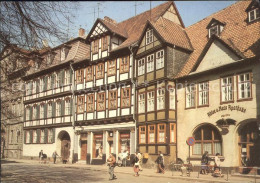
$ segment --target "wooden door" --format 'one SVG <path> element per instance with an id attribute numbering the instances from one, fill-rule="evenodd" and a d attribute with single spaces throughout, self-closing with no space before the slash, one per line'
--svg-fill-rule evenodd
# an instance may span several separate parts
<path id="1" fill-rule="evenodd" d="M 96 140 L 94 138 L 93 142 L 92 151 L 92 158 L 96 158 Z"/>
<path id="2" fill-rule="evenodd" d="M 61 156 L 63 160 L 68 160 L 70 155 L 70 140 L 62 140 L 61 143 Z"/>
<path id="3" fill-rule="evenodd" d="M 87 141 L 81 141 L 81 160 L 86 160 L 87 152 Z"/>

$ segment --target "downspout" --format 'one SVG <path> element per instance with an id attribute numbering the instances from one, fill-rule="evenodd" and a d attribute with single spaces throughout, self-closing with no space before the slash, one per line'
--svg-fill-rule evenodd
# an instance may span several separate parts
<path id="1" fill-rule="evenodd" d="M 74 72 L 75 72 L 72 66 L 72 61 L 70 64 L 70 68 L 72 71 L 72 84 L 71 82 L 72 86 L 71 84 L 72 98 L 72 119 L 73 135 L 73 142 L 72 157 L 72 163 L 75 163 L 76 159 L 75 161 L 75 156 L 74 154 L 76 142 L 75 133 L 76 133 L 75 130 L 75 89 L 74 76 Z"/>
<path id="2" fill-rule="evenodd" d="M 133 100 L 134 104 L 133 117 L 133 118 L 135 125 L 135 151 L 133 152 L 136 152 L 137 148 L 137 125 L 135 115 L 136 115 L 135 111 L 136 109 L 135 104 L 136 106 L 136 90 L 134 93 L 134 102 Z M 134 55 L 132 50 L 133 48 L 131 45 L 128 47 L 131 53 L 132 59 L 133 57 L 132 70 L 132 75 L 131 80 L 132 86 L 134 86 L 134 89 L 137 87 L 135 86 L 136 84 L 133 79 L 134 75 L 135 68 L 134 65 L 135 65 L 134 62 Z"/>
<path id="3" fill-rule="evenodd" d="M 178 106 L 177 104 L 178 100 L 177 93 L 177 84 L 178 80 L 176 78 L 175 80 L 175 114 L 176 128 L 176 162 L 177 164 L 178 154 L 178 142 L 177 144 L 178 140 L 178 119 L 177 121 L 178 114 L 177 116 L 178 111 L 177 106 Z"/>

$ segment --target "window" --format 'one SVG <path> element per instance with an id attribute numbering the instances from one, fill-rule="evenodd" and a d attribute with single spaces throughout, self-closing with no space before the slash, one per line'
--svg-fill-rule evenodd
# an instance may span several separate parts
<path id="1" fill-rule="evenodd" d="M 247 99 L 252 97 L 251 94 L 251 90 L 252 84 L 251 77 L 251 73 L 244 73 L 246 74 L 242 74 L 238 75 L 238 99 Z"/>
<path id="2" fill-rule="evenodd" d="M 40 119 L 43 119 L 44 117 L 44 103 L 40 104 Z"/>
<path id="3" fill-rule="evenodd" d="M 186 86 L 186 108 L 195 107 L 195 96 L 196 92 L 195 89 L 195 85 L 190 85 Z"/>
<path id="4" fill-rule="evenodd" d="M 251 11 L 249 11 L 248 15 L 249 13 L 248 17 L 249 15 L 249 22 L 253 21 L 254 20 L 259 18 L 260 16 L 259 12 L 259 8 L 257 8 L 255 9 Z"/>
<path id="5" fill-rule="evenodd" d="M 84 77 L 84 69 L 81 69 L 77 70 L 77 75 L 76 82 L 79 83 L 83 83 Z"/>
<path id="6" fill-rule="evenodd" d="M 152 72 L 154 69 L 154 55 L 153 54 L 148 56 L 147 57 L 147 73 Z"/>
<path id="7" fill-rule="evenodd" d="M 12 129 L 11 131 L 10 144 L 14 143 L 13 142 L 13 139 L 14 133 Z"/>
<path id="8" fill-rule="evenodd" d="M 143 75 L 145 72 L 145 59 L 143 58 L 139 60 L 138 61 L 138 76 Z"/>
<path id="9" fill-rule="evenodd" d="M 158 88 L 157 91 L 157 110 L 159 110 L 164 109 L 165 101 L 165 89 L 163 88 Z"/>
<path id="10" fill-rule="evenodd" d="M 49 143 L 53 143 L 53 129 L 48 129 L 48 138 L 47 142 Z"/>
<path id="11" fill-rule="evenodd" d="M 140 113 L 144 113 L 145 111 L 145 94 L 143 93 L 138 95 L 140 96 L 137 98 L 139 98 L 138 103 L 138 112 Z"/>
<path id="12" fill-rule="evenodd" d="M 30 143 L 30 131 L 26 131 L 25 134 L 26 132 L 26 143 Z"/>
<path id="13" fill-rule="evenodd" d="M 159 50 L 161 51 L 156 52 L 156 68 L 157 70 L 163 68 L 164 66 L 164 50 Z"/>
<path id="14" fill-rule="evenodd" d="M 32 83 L 32 93 L 35 94 L 36 93 L 36 89 L 37 85 L 36 87 L 37 82 L 34 80 Z"/>
<path id="15" fill-rule="evenodd" d="M 153 42 L 153 30 L 151 29 L 147 31 L 146 34 L 146 45 L 147 45 Z"/>
<path id="16" fill-rule="evenodd" d="M 166 125 L 164 124 L 158 124 L 158 143 L 165 143 L 166 129 Z"/>
<path id="17" fill-rule="evenodd" d="M 94 112 L 94 94 L 90 94 L 92 95 L 87 95 L 87 112 Z"/>
<path id="18" fill-rule="evenodd" d="M 92 51 L 93 53 L 97 53 L 98 51 L 98 46 L 99 38 L 98 40 L 94 40 L 93 45 L 92 43 L 93 48 L 92 46 Z"/>
<path id="19" fill-rule="evenodd" d="M 86 81 L 92 81 L 93 79 L 93 66 L 88 66 L 86 69 L 86 78 L 87 76 Z"/>
<path id="20" fill-rule="evenodd" d="M 52 102 L 49 102 L 48 105 L 47 116 L 48 118 L 52 117 L 52 109 L 53 111 L 52 107 L 53 109 Z"/>
<path id="21" fill-rule="evenodd" d="M 43 92 L 44 90 L 44 78 L 41 78 L 40 81 L 40 92 Z"/>
<path id="22" fill-rule="evenodd" d="M 83 96 L 78 96 L 77 101 L 77 113 L 84 113 L 84 107 L 85 101 L 84 103 L 85 97 Z"/>
<path id="23" fill-rule="evenodd" d="M 61 61 L 65 60 L 66 58 L 66 48 L 61 48 Z"/>
<path id="24" fill-rule="evenodd" d="M 70 98 L 66 98 L 65 101 L 65 115 L 67 115 L 71 114 L 71 99 Z"/>
<path id="25" fill-rule="evenodd" d="M 98 93 L 97 98 L 97 109 L 98 111 L 102 111 L 105 110 L 105 98 L 106 100 L 105 96 L 105 92 L 101 93 Z"/>
<path id="26" fill-rule="evenodd" d="M 208 103 L 208 96 L 209 98 L 208 93 L 208 82 L 203 82 L 205 83 L 199 83 L 198 86 L 199 93 L 198 94 L 199 101 L 198 105 L 200 106 L 207 105 Z"/>
<path id="27" fill-rule="evenodd" d="M 175 110 L 175 90 L 171 85 L 169 88 L 169 95 L 170 99 L 169 104 L 169 108 Z"/>
<path id="28" fill-rule="evenodd" d="M 38 114 L 37 109 L 37 105 L 34 105 L 33 108 L 32 116 L 32 120 L 38 119 L 37 118 L 37 112 Z"/>
<path id="29" fill-rule="evenodd" d="M 116 73 L 116 60 L 110 60 L 112 61 L 108 61 L 108 76 L 115 75 Z"/>
<path id="30" fill-rule="evenodd" d="M 27 121 L 30 120 L 30 114 L 31 112 L 30 107 L 27 107 L 26 110 L 26 119 Z"/>
<path id="31" fill-rule="evenodd" d="M 55 73 L 56 81 L 55 86 L 58 87 L 62 86 L 61 85 L 61 77 L 60 76 L 61 72 L 57 72 Z"/>
<path id="32" fill-rule="evenodd" d="M 124 73 L 129 72 L 129 56 L 125 56 L 125 57 L 120 58 L 120 73 Z"/>
<path id="33" fill-rule="evenodd" d="M 109 109 L 116 109 L 117 107 L 117 90 L 113 91 L 110 91 L 109 94 Z"/>
<path id="34" fill-rule="evenodd" d="M 213 34 L 218 35 L 219 35 L 219 25 L 216 25 L 210 28 L 209 29 L 209 39 Z"/>
<path id="35" fill-rule="evenodd" d="M 129 101 L 131 101 L 130 98 L 131 92 L 131 88 L 122 88 L 121 91 L 121 107 L 130 107 L 131 102 Z"/>
<path id="36" fill-rule="evenodd" d="M 40 143 L 44 143 L 44 133 L 45 135 L 44 131 L 45 133 L 44 129 L 41 129 L 40 132 Z"/>
<path id="37" fill-rule="evenodd" d="M 221 136 L 217 130 L 213 127 L 208 125 L 204 125 L 196 130 L 193 135 L 193 136 L 195 139 L 195 144 L 193 147 L 193 154 L 196 155 L 201 155 L 206 151 L 208 151 L 209 155 L 215 155 L 216 153 L 220 153 L 220 155 L 222 151 L 221 146 Z"/>
<path id="38" fill-rule="evenodd" d="M 70 84 L 70 78 L 71 76 L 70 69 L 66 69 L 65 72 L 65 76 L 64 81 L 65 79 L 64 84 L 66 85 Z"/>
<path id="39" fill-rule="evenodd" d="M 231 76 L 229 77 L 221 78 L 221 101 L 224 102 L 232 101 L 233 99 L 233 77 Z"/>
<path id="40" fill-rule="evenodd" d="M 154 91 L 149 91 L 151 92 L 147 92 L 147 106 L 148 104 L 147 112 L 154 111 Z"/>
<path id="41" fill-rule="evenodd" d="M 175 143 L 176 141 L 176 124 L 171 123 L 170 126 L 170 143 Z"/>
<path id="42" fill-rule="evenodd" d="M 61 100 L 57 100 L 56 105 L 56 116 L 61 116 Z"/>
<path id="43" fill-rule="evenodd" d="M 139 143 L 141 144 L 145 144 L 146 142 L 146 127 L 144 126 L 140 126 L 139 129 Z"/>
<path id="44" fill-rule="evenodd" d="M 101 63 L 97 65 L 96 68 L 96 79 L 99 79 L 104 78 L 104 65 L 105 64 Z"/>
<path id="45" fill-rule="evenodd" d="M 33 130 L 33 143 L 37 143 L 37 131 L 35 130 Z"/>
<path id="46" fill-rule="evenodd" d="M 47 88 L 48 90 L 52 88 L 51 84 L 52 85 L 51 79 L 52 81 L 51 77 L 52 78 L 50 74 L 48 77 L 47 75 Z"/>
<path id="47" fill-rule="evenodd" d="M 155 143 L 155 125 L 148 125 L 148 143 Z"/>
<path id="48" fill-rule="evenodd" d="M 49 53 L 46 58 L 47 62 L 47 64 L 51 64 L 52 60 L 52 55 Z"/>
<path id="49" fill-rule="evenodd" d="M 108 48 L 108 36 L 104 36 L 103 38 L 102 36 L 102 42 L 101 49 L 103 50 L 107 50 Z"/>

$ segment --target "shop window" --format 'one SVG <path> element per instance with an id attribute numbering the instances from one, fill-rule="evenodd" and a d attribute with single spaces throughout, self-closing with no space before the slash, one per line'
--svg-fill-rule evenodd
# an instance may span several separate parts
<path id="1" fill-rule="evenodd" d="M 86 81 L 92 81 L 93 79 L 93 66 L 88 66 L 86 69 Z"/>
<path id="2" fill-rule="evenodd" d="M 121 132 L 120 135 L 120 142 L 119 147 L 120 145 L 119 149 L 119 152 L 122 153 L 126 151 L 126 152 L 130 152 L 130 133 L 125 132 Z"/>
<path id="3" fill-rule="evenodd" d="M 109 109 L 116 109 L 117 107 L 117 90 L 113 90 L 115 91 L 110 91 L 109 94 Z"/>
<path id="4" fill-rule="evenodd" d="M 108 76 L 111 76 L 116 74 L 116 60 L 110 60 L 112 61 L 108 61 Z"/>
<path id="5" fill-rule="evenodd" d="M 186 108 L 196 107 L 195 106 L 195 95 L 196 97 L 195 85 L 190 85 L 186 86 Z"/>
<path id="6" fill-rule="evenodd" d="M 138 97 L 138 112 L 140 113 L 144 113 L 145 111 L 145 93 L 141 93 L 143 94 L 139 94 Z"/>
<path id="7" fill-rule="evenodd" d="M 252 84 L 251 77 L 251 73 L 246 73 L 238 75 L 238 98 L 239 100 L 243 99 L 247 99 L 252 97 L 251 90 Z"/>
<path id="8" fill-rule="evenodd" d="M 105 110 L 105 98 L 106 100 L 105 96 L 105 92 L 101 93 L 98 93 L 97 96 L 97 109 L 98 111 L 102 111 Z"/>
<path id="9" fill-rule="evenodd" d="M 196 155 L 201 155 L 206 151 L 208 151 L 209 155 L 214 155 L 217 153 L 223 154 L 222 153 L 222 142 L 221 137 L 218 131 L 213 127 L 209 125 L 204 125 L 196 130 L 193 135 L 193 136 L 195 139 L 195 144 L 193 147 L 193 154 Z"/>
<path id="10" fill-rule="evenodd" d="M 141 144 L 145 144 L 146 142 L 146 126 L 140 126 L 139 129 L 139 143 Z"/>
<path id="11" fill-rule="evenodd" d="M 78 96 L 77 105 L 77 113 L 84 113 L 85 108 L 84 107 L 85 101 L 85 97 L 83 96 Z"/>
<path id="12" fill-rule="evenodd" d="M 228 76 L 230 77 L 221 78 L 221 102 L 224 102 L 233 101 L 233 76 Z"/>
<path id="13" fill-rule="evenodd" d="M 93 145 L 94 149 L 92 150 L 94 150 L 93 154 L 93 158 L 97 158 L 102 159 L 103 153 L 103 135 L 101 134 L 95 134 L 94 137 Z"/>
<path id="14" fill-rule="evenodd" d="M 93 112 L 94 110 L 94 94 L 89 94 L 91 95 L 87 95 L 87 112 Z"/>
<path id="15" fill-rule="evenodd" d="M 120 58 L 120 73 L 124 73 L 129 72 L 129 56 L 125 56 L 125 57 Z"/>
<path id="16" fill-rule="evenodd" d="M 101 63 L 97 65 L 96 68 L 96 79 L 100 79 L 104 78 L 104 65 L 105 64 Z"/>
<path id="17" fill-rule="evenodd" d="M 165 136 L 166 138 L 166 125 L 164 124 L 158 124 L 158 143 L 165 143 L 166 142 L 165 138 L 166 140 Z"/>
<path id="18" fill-rule="evenodd" d="M 154 101 L 154 91 L 150 91 L 152 92 L 147 92 L 147 106 L 148 104 L 147 112 L 154 111 L 154 104 L 155 106 Z"/>
<path id="19" fill-rule="evenodd" d="M 198 93 L 199 103 L 198 101 L 199 106 L 209 105 L 208 104 L 208 99 L 209 97 L 208 92 L 209 94 L 208 88 L 209 90 L 208 86 L 208 82 L 203 82 L 205 83 L 199 83 L 198 86 Z"/>
<path id="20" fill-rule="evenodd" d="M 148 143 L 155 143 L 155 125 L 148 125 Z"/>
<path id="21" fill-rule="evenodd" d="M 131 101 L 131 88 L 122 88 L 121 91 L 121 107 L 130 107 Z"/>

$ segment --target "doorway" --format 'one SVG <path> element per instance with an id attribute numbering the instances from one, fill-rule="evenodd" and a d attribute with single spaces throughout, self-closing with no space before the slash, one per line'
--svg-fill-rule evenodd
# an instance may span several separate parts
<path id="1" fill-rule="evenodd" d="M 81 141 L 81 160 L 86 160 L 87 152 L 87 141 Z"/>
<path id="2" fill-rule="evenodd" d="M 61 150 L 60 154 L 63 161 L 64 160 L 68 161 L 70 156 L 70 150 L 71 144 L 71 140 L 69 135 L 68 132 L 64 131 L 62 131 L 61 133 L 60 131 L 59 138 L 61 142 Z"/>

